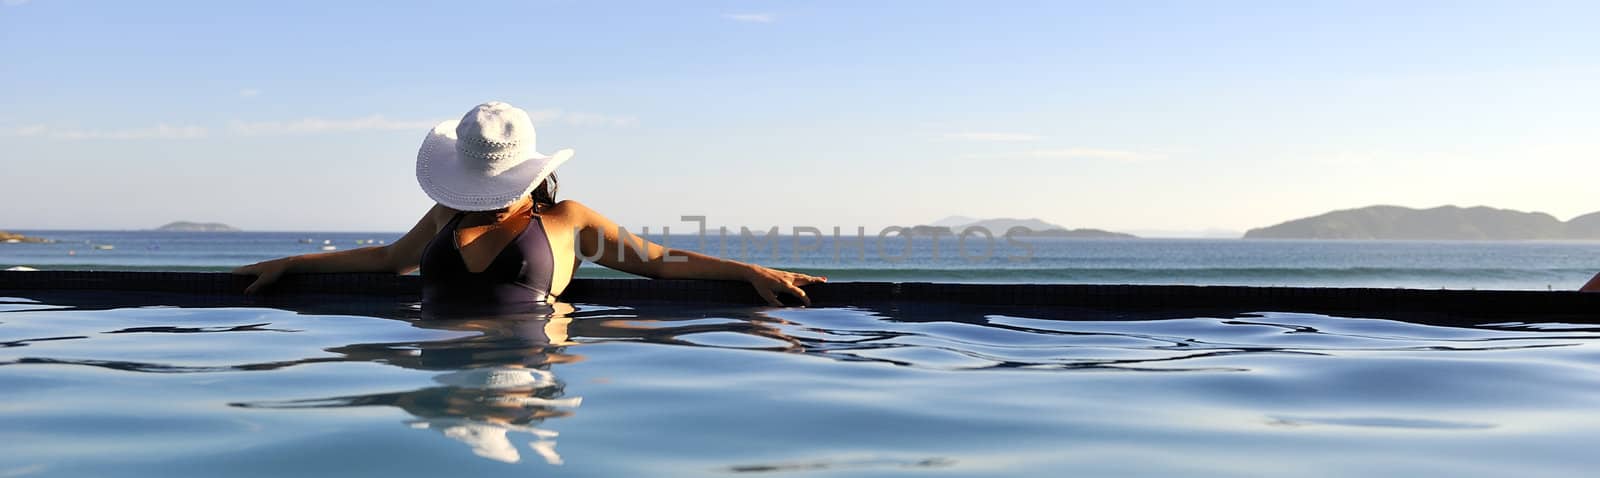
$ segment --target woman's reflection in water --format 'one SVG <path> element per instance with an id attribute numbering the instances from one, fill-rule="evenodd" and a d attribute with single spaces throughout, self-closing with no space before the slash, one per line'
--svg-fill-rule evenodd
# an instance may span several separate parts
<path id="1" fill-rule="evenodd" d="M 424 309 L 424 319 L 413 323 L 420 327 L 480 333 L 471 337 L 427 342 L 357 344 L 327 349 L 344 356 L 335 361 L 365 361 L 385 363 L 414 369 L 443 371 L 432 379 L 440 385 L 412 391 L 291 401 L 241 403 L 236 406 L 256 408 L 329 408 L 375 406 L 395 406 L 417 417 L 407 422 L 412 428 L 431 430 L 468 445 L 477 456 L 508 463 L 521 462 L 522 456 L 513 440 L 517 433 L 529 435 L 528 447 L 550 464 L 560 465 L 563 461 L 555 449 L 557 431 L 536 427 L 546 419 L 570 415 L 583 398 L 565 396 L 564 384 L 549 370 L 553 364 L 575 362 L 582 357 L 563 353 L 569 342 L 570 304 L 556 303 L 539 309 L 512 313 L 443 315 Z"/>
<path id="2" fill-rule="evenodd" d="M 739 333 L 776 340 L 777 344 L 757 349 L 784 352 L 806 352 L 805 343 L 785 334 L 779 327 L 787 322 L 755 309 L 736 307 L 702 310 L 668 306 L 596 307 L 578 311 L 569 304 L 557 302 L 536 310 L 504 311 L 466 311 L 423 308 L 420 320 L 408 313 L 396 318 L 422 328 L 469 332 L 475 335 L 445 340 L 354 344 L 324 349 L 338 356 L 233 366 L 234 370 L 268 370 L 315 363 L 376 362 L 412 369 L 441 372 L 432 379 L 439 385 L 411 391 L 301 400 L 234 403 L 238 407 L 279 409 L 396 406 L 416 417 L 406 422 L 413 428 L 431 430 L 468 445 L 478 456 L 509 463 L 521 462 L 520 448 L 512 442 L 520 434 L 527 434 L 529 448 L 550 464 L 563 463 L 555 448 L 556 431 L 537 427 L 547 419 L 570 415 L 581 403 L 581 397 L 566 396 L 565 385 L 552 373 L 552 365 L 579 361 L 583 357 L 565 352 L 580 336 L 585 343 L 617 341 L 704 347 L 684 337 L 713 332 Z M 297 308 L 300 313 L 384 316 L 385 311 L 329 309 L 329 303 Z"/>

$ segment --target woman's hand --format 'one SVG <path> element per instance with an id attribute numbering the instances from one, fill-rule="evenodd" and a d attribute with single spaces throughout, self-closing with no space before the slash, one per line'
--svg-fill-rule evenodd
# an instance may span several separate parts
<path id="1" fill-rule="evenodd" d="M 763 299 L 771 306 L 780 306 L 784 305 L 777 299 L 777 293 L 785 293 L 798 297 L 805 306 L 810 306 L 811 302 L 801 287 L 807 285 L 826 282 L 826 278 L 756 266 L 753 266 L 747 276 L 747 280 L 752 284 Z"/>
<path id="2" fill-rule="evenodd" d="M 244 290 L 246 294 L 255 294 L 265 287 L 275 282 L 288 270 L 291 258 L 281 258 L 239 267 L 230 272 L 234 274 L 247 275 L 256 275 L 256 280 Z"/>

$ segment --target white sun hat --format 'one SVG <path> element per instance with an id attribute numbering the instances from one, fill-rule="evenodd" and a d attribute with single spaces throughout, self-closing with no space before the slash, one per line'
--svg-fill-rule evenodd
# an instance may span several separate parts
<path id="1" fill-rule="evenodd" d="M 421 187 L 428 196 L 441 205 L 461 211 L 484 211 L 505 208 L 533 190 L 560 165 L 572 157 L 573 149 L 561 150 L 550 156 L 536 152 L 536 133 L 530 117 L 524 110 L 502 102 L 489 102 L 477 106 L 461 119 L 441 123 L 430 131 L 419 150 L 416 166 L 416 176 Z"/>

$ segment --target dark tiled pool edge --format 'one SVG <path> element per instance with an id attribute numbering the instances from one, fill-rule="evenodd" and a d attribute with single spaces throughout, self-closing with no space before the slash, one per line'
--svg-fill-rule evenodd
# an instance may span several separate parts
<path id="1" fill-rule="evenodd" d="M 810 285 L 806 289 L 816 306 L 838 306 L 862 303 L 903 302 L 997 305 L 1130 308 L 1214 308 L 1266 310 L 1417 312 L 1476 315 L 1527 314 L 1572 314 L 1600 318 L 1600 295 L 1565 291 L 1493 291 L 1344 288 L 1147 285 L 890 283 L 878 282 L 845 282 Z M 222 273 L 190 272 L 54 271 L 0 271 L 0 290 L 93 290 L 238 296 L 252 278 Z M 625 279 L 576 279 L 563 299 L 598 303 L 646 300 L 664 300 L 759 304 L 749 285 L 735 282 Z M 285 277 L 266 298 L 316 294 L 351 295 L 416 300 L 420 293 L 419 277 L 384 274 L 314 274 Z"/>

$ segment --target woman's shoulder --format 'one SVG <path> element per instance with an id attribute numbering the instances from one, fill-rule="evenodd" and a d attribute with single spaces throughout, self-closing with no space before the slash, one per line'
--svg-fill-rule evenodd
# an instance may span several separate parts
<path id="1" fill-rule="evenodd" d="M 595 212 L 582 203 L 574 200 L 562 200 L 541 210 L 539 214 L 544 221 L 558 223 L 568 226 L 582 226 L 588 223 Z"/>
<path id="2" fill-rule="evenodd" d="M 556 217 L 566 219 L 580 217 L 594 212 L 583 204 L 575 200 L 568 199 L 559 201 L 552 205 L 540 211 L 541 216 L 550 217 Z"/>
<path id="3" fill-rule="evenodd" d="M 434 204 L 427 212 L 424 217 L 432 224 L 432 229 L 436 232 L 441 229 L 454 217 L 461 212 L 439 204 Z"/>

